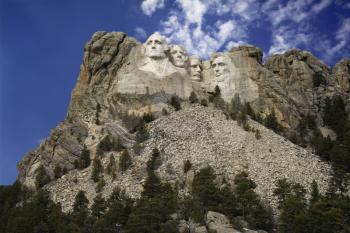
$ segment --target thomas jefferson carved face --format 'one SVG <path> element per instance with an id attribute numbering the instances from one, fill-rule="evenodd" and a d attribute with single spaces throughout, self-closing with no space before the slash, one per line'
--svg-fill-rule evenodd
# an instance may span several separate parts
<path id="1" fill-rule="evenodd" d="M 172 60 L 174 65 L 181 68 L 185 67 L 186 62 L 188 58 L 186 55 L 186 52 L 184 48 L 178 45 L 174 45 L 170 48 L 170 52 L 171 60 Z"/>
<path id="2" fill-rule="evenodd" d="M 151 35 L 144 44 L 146 52 L 146 56 L 150 58 L 155 59 L 164 58 L 165 56 L 165 52 L 168 48 L 167 44 L 165 40 L 165 37 L 159 34 L 159 33 L 155 33 Z"/>
<path id="3" fill-rule="evenodd" d="M 218 56 L 212 60 L 211 66 L 214 72 L 216 78 L 217 77 L 223 76 L 223 75 L 228 73 L 229 71 L 229 63 L 228 58 L 227 58 L 224 56 Z"/>
<path id="4" fill-rule="evenodd" d="M 200 80 L 201 78 L 201 61 L 197 58 L 191 58 L 190 61 L 190 74 L 192 79 L 196 80 Z"/>

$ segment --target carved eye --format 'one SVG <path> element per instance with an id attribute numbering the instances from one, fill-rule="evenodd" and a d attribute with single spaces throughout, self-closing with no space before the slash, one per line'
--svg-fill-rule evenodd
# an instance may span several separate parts
<path id="1" fill-rule="evenodd" d="M 162 43 L 161 41 L 157 40 L 155 40 L 155 43 L 159 45 L 163 44 Z"/>
<path id="2" fill-rule="evenodd" d="M 226 64 L 222 62 L 218 63 L 219 66 L 225 66 Z"/>

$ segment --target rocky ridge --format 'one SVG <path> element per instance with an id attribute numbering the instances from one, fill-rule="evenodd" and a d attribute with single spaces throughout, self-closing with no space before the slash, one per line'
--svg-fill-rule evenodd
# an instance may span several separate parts
<path id="1" fill-rule="evenodd" d="M 90 151 L 93 159 L 96 155 L 96 148 L 106 136 L 120 139 L 123 146 L 131 152 L 133 162 L 132 167 L 124 173 L 119 173 L 117 179 L 113 181 L 105 175 L 106 186 L 103 192 L 106 196 L 114 186 L 124 187 L 130 196 L 138 197 L 142 188 L 142 181 L 145 175 L 145 165 L 153 148 L 159 148 L 162 155 L 162 165 L 158 171 L 163 180 L 171 182 L 175 185 L 181 185 L 184 194 L 189 191 L 194 172 L 209 163 L 220 176 L 232 181 L 233 175 L 242 170 L 247 170 L 254 181 L 258 184 L 257 191 L 268 201 L 274 202 L 272 195 L 273 183 L 280 178 L 287 178 L 308 187 L 313 179 L 317 180 L 321 190 L 326 191 L 329 172 L 329 166 L 319 160 L 317 156 L 306 150 L 295 145 L 256 122 L 250 121 L 252 127 L 260 130 L 262 138 L 258 141 L 253 133 L 244 131 L 235 121 L 227 120 L 221 112 L 210 107 L 188 106 L 183 110 L 161 117 L 162 110 L 172 111 L 167 102 L 173 94 L 183 93 L 182 99 L 186 100 L 191 88 L 201 98 L 207 99 L 210 95 L 203 85 L 197 82 L 163 82 L 161 77 L 154 83 L 161 85 L 150 92 L 134 93 L 129 91 L 120 93 L 118 82 L 128 76 L 135 78 L 135 74 L 144 74 L 153 77 L 148 71 L 140 71 L 138 67 L 143 65 L 142 48 L 141 43 L 121 32 L 96 32 L 84 48 L 84 56 L 76 86 L 73 91 L 67 118 L 56 127 L 45 141 L 35 150 L 27 154 L 19 164 L 19 181 L 29 187 L 35 187 L 35 179 L 39 167 L 43 166 L 48 175 L 53 179 L 55 166 L 59 166 L 69 172 L 65 175 L 44 187 L 50 191 L 54 200 L 61 203 L 66 212 L 71 208 L 73 197 L 79 189 L 87 191 L 87 195 L 91 200 L 95 194 L 94 184 L 91 180 L 91 166 L 81 171 L 75 169 L 74 162 L 78 159 L 85 144 Z M 344 59 L 331 69 L 308 52 L 294 49 L 282 54 L 272 56 L 263 63 L 261 49 L 246 45 L 233 48 L 223 55 L 229 58 L 235 68 L 233 74 L 234 84 L 228 98 L 238 93 L 243 101 L 249 102 L 254 111 L 264 117 L 274 110 L 279 123 L 287 130 L 292 131 L 296 129 L 300 119 L 308 113 L 313 116 L 322 127 L 322 115 L 325 98 L 338 95 L 344 98 L 350 107 L 349 82 L 350 78 L 349 59 Z M 160 118 L 148 125 L 151 136 L 145 143 L 143 152 L 137 157 L 132 149 L 136 137 L 126 129 L 121 120 L 124 114 L 140 114 L 151 113 Z M 210 61 L 203 61 L 202 65 L 203 83 L 212 79 L 214 74 Z M 182 170 L 183 162 L 188 159 L 193 163 L 193 170 L 185 175 Z M 172 79 L 191 77 L 182 69 L 177 69 Z M 102 156 L 105 167 L 110 154 L 118 158 L 119 154 L 114 151 Z M 148 82 L 142 82 L 141 91 L 147 90 Z M 178 88 L 179 83 L 184 86 Z"/>
<path id="2" fill-rule="evenodd" d="M 191 184 L 195 172 L 208 165 L 215 169 L 219 186 L 224 179 L 233 186 L 234 176 L 243 171 L 247 171 L 250 178 L 256 182 L 257 186 L 256 190 L 267 202 L 276 204 L 276 199 L 272 196 L 276 181 L 284 178 L 299 183 L 308 189 L 313 179 L 317 182 L 321 191 L 325 192 L 328 186 L 330 166 L 323 162 L 312 153 L 294 144 L 254 121 L 249 122 L 251 127 L 260 131 L 261 139 L 257 139 L 254 133 L 246 131 L 233 120 L 227 120 L 224 114 L 218 109 L 197 105 L 186 107 L 182 110 L 160 118 L 152 122 L 148 126 L 151 138 L 144 143 L 144 149 L 140 155 L 133 155 L 131 168 L 124 173 L 119 171 L 114 182 L 109 175 L 103 174 L 107 185 L 102 193 L 106 196 L 113 191 L 113 187 L 118 186 L 125 190 L 132 198 L 138 198 L 142 190 L 142 182 L 146 175 L 146 164 L 150 157 L 153 148 L 158 148 L 161 153 L 161 166 L 156 170 L 163 181 L 168 182 L 177 187 L 182 195 L 189 195 Z M 95 189 L 96 184 L 91 180 L 91 167 L 79 172 L 73 171 L 59 179 L 50 183 L 47 188 L 53 195 L 53 200 L 62 203 L 62 207 L 66 211 L 72 207 L 74 197 L 79 190 L 84 190 L 91 201 L 96 194 Z M 110 156 L 114 156 L 118 162 L 120 154 L 113 152 L 109 152 L 103 155 L 103 163 L 106 168 Z M 192 162 L 192 169 L 184 174 L 183 167 L 185 160 Z"/>

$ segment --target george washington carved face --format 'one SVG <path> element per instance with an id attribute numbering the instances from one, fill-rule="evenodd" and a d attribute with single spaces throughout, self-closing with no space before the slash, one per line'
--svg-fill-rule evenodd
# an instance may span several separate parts
<path id="1" fill-rule="evenodd" d="M 165 37 L 156 32 L 150 36 L 144 44 L 145 49 L 145 53 L 147 57 L 154 59 L 164 58 L 165 56 L 165 51 L 169 50 L 168 49 L 168 46 L 166 42 Z"/>

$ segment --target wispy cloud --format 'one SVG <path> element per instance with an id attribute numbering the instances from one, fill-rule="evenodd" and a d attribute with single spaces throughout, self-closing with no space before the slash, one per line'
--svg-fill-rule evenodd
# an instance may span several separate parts
<path id="1" fill-rule="evenodd" d="M 164 0 L 144 0 L 141 4 L 141 9 L 145 15 L 151 16 L 157 9 L 161 9 L 164 8 L 165 4 L 164 5 Z"/>
<path id="2" fill-rule="evenodd" d="M 137 27 L 134 29 L 135 33 L 135 37 L 137 37 L 139 39 L 144 39 L 148 36 L 147 35 L 144 29 L 140 27 Z"/>
<path id="3" fill-rule="evenodd" d="M 206 59 L 214 52 L 219 50 L 228 49 L 238 45 L 250 42 L 251 30 L 258 28 L 263 28 L 271 32 L 270 47 L 264 52 L 270 54 L 277 53 L 282 53 L 289 49 L 297 47 L 306 48 L 315 51 L 322 51 L 329 62 L 340 51 L 347 48 L 348 38 L 349 23 L 346 19 L 341 23 L 332 38 L 323 34 L 315 28 L 313 26 L 320 14 L 335 2 L 331 0 L 268 0 L 264 1 L 256 0 L 175 0 L 164 19 L 160 23 L 159 31 L 168 37 L 170 42 L 184 45 L 190 54 L 194 54 Z M 156 0 L 144 0 L 141 5 L 146 9 L 144 12 L 147 16 L 153 14 L 156 10 L 164 7 L 164 1 Z M 336 0 L 335 4 L 345 9 L 349 3 L 344 0 Z M 159 2 L 159 7 L 155 6 L 156 2 Z M 313 48 L 318 44 L 318 48 Z M 321 42 L 319 38 L 323 38 Z"/>

